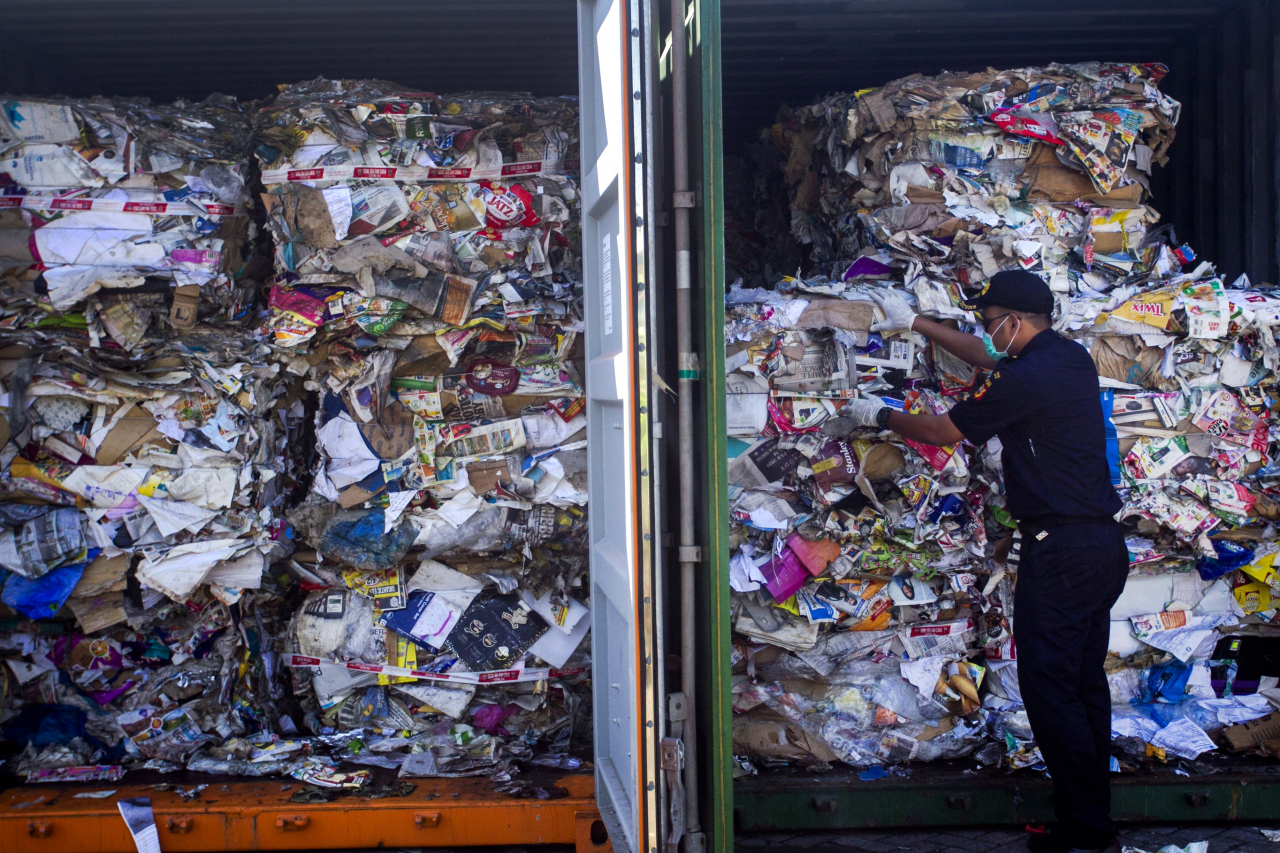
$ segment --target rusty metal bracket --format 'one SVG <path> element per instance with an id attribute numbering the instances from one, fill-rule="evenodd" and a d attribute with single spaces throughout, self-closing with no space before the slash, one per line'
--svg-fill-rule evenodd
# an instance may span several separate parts
<path id="1" fill-rule="evenodd" d="M 53 833 L 53 826 L 51 822 L 46 820 L 33 820 L 28 823 L 27 830 L 29 835 L 36 838 L 47 838 Z"/>
<path id="2" fill-rule="evenodd" d="M 670 815 L 670 831 L 666 845 L 668 853 L 678 853 L 685 826 L 685 791 L 681 771 L 684 765 L 684 750 L 682 741 L 672 737 L 665 737 L 661 743 L 661 766 L 666 778 Z"/>
<path id="3" fill-rule="evenodd" d="M 419 829 L 426 828 L 434 828 L 439 826 L 441 818 L 441 813 L 437 811 L 417 813 L 414 816 L 414 822 Z"/>
<path id="4" fill-rule="evenodd" d="M 687 706 L 683 693 L 678 692 L 667 695 L 667 710 L 668 732 L 671 737 L 679 740 L 683 739 L 685 723 L 687 719 Z"/>
<path id="5" fill-rule="evenodd" d="M 277 817 L 276 824 L 277 829 L 281 831 L 298 831 L 304 829 L 310 823 L 310 817 L 306 815 L 293 815 L 291 816 L 281 816 Z"/>
<path id="6" fill-rule="evenodd" d="M 172 816 L 167 819 L 166 824 L 168 829 L 171 834 L 185 834 L 191 830 L 193 823 L 193 818 L 189 816 Z"/>

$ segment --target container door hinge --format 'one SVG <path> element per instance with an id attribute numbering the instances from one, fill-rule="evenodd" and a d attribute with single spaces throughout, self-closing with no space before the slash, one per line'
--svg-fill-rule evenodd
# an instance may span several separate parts
<path id="1" fill-rule="evenodd" d="M 701 550 L 700 546 L 695 546 L 679 545 L 678 559 L 680 563 L 701 563 Z"/>
<path id="2" fill-rule="evenodd" d="M 679 208 L 694 208 L 696 205 L 696 193 L 693 191 L 678 191 L 674 193 L 674 207 Z"/>
<path id="3" fill-rule="evenodd" d="M 684 763 L 683 745 L 681 740 L 673 737 L 665 737 L 661 743 L 661 767 L 665 775 L 669 808 L 670 830 L 666 845 L 667 853 L 679 853 L 681 840 L 685 825 L 685 793 L 681 773 Z"/>
<path id="4" fill-rule="evenodd" d="M 684 694 L 680 692 L 668 694 L 668 730 L 671 737 L 682 740 L 684 723 L 687 718 L 687 707 Z"/>

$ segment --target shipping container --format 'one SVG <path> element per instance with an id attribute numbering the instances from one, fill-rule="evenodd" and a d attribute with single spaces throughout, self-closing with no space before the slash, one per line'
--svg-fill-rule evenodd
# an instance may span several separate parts
<path id="1" fill-rule="evenodd" d="M 141 96 L 160 104 L 222 92 L 247 103 L 272 95 L 280 85 L 313 78 L 391 80 L 421 92 L 518 91 L 540 96 L 580 96 L 583 266 L 588 288 L 585 337 L 590 509 L 590 587 L 596 755 L 595 774 L 549 774 L 542 783 L 561 787 L 557 799 L 523 799 L 494 792 L 486 779 L 422 779 L 409 797 L 297 805 L 279 782 L 195 775 L 131 777 L 108 799 L 73 799 L 65 789 L 13 788 L 0 823 L 0 837 L 14 850 L 128 851 L 134 847 L 115 804 L 121 796 L 150 795 L 164 849 L 293 849 L 573 843 L 580 850 L 644 850 L 658 847 L 660 771 L 657 744 L 664 725 L 663 649 L 656 615 L 661 595 L 658 470 L 659 401 L 651 398 L 657 280 L 650 275 L 655 249 L 653 164 L 656 21 L 647 4 L 617 0 L 547 4 L 514 2 L 355 5 L 326 1 L 317 3 L 227 3 L 195 7 L 160 3 L 14 3 L 1 11 L 0 90 L 16 95 Z M 213 781 L 218 791 L 193 802 L 137 783 L 163 781 L 191 786 Z"/>
<path id="2" fill-rule="evenodd" d="M 272 782 L 230 780 L 219 800 L 193 808 L 172 793 L 152 794 L 164 849 L 259 849 L 557 843 L 655 853 L 680 829 L 688 852 L 732 850 L 735 830 L 1034 822 L 1049 818 L 1047 780 L 1023 775 L 994 779 L 926 767 L 910 778 L 864 783 L 845 769 L 814 777 L 790 771 L 733 783 L 731 747 L 728 513 L 724 409 L 724 163 L 773 122 L 778 106 L 808 104 L 824 94 L 876 86 L 906 74 L 1092 60 L 1156 61 L 1171 67 L 1164 88 L 1185 106 L 1169 167 L 1155 177 L 1153 191 L 1166 222 L 1225 274 L 1275 282 L 1280 268 L 1277 14 L 1265 0 L 1082 0 L 1072 3 L 1037 0 L 752 0 L 390 3 L 367 9 L 333 1 L 175 6 L 167 2 L 10 1 L 2 9 L 0 91 L 25 94 L 142 95 L 159 102 L 220 91 L 251 101 L 284 83 L 318 76 L 393 80 L 438 91 L 521 90 L 544 96 L 580 92 L 590 461 L 595 777 L 568 778 L 569 799 L 512 801 L 471 780 L 429 781 L 408 799 L 294 807 Z M 1261 765 L 1207 777 L 1145 776 L 1116 784 L 1116 812 L 1125 820 L 1280 818 L 1280 773 Z M 50 799 L 30 805 L 29 790 L 14 789 L 0 810 L 0 836 L 16 850 L 131 850 L 131 841 L 111 801 Z M 675 394 L 682 385 L 692 390 L 684 431 Z M 686 347 L 681 347 L 681 289 L 690 297 Z"/>
<path id="3" fill-rule="evenodd" d="M 1165 63 L 1171 71 L 1161 86 L 1184 105 L 1169 165 L 1152 180 L 1153 203 L 1178 234 L 1229 281 L 1244 272 L 1255 282 L 1277 282 L 1280 196 L 1280 144 L 1277 129 L 1280 18 L 1267 2 L 1077 2 L 922 0 L 775 3 L 764 0 L 716 0 L 697 4 L 690 20 L 696 81 L 704 118 L 698 155 L 705 209 L 698 221 L 702 287 L 699 351 L 703 359 L 700 435 L 704 456 L 706 583 L 700 601 L 709 630 L 702 634 L 699 708 L 704 731 L 720 733 L 703 747 L 707 767 L 703 821 L 710 847 L 729 850 L 734 832 L 880 826 L 1051 822 L 1048 781 L 1037 774 L 986 774 L 915 763 L 911 777 L 862 782 L 849 767 L 815 776 L 794 768 L 732 782 L 730 748 L 730 657 L 728 553 L 717 532 L 727 529 L 726 489 L 723 394 L 724 222 L 724 157 L 738 157 L 774 123 L 780 106 L 801 107 L 829 94 L 872 88 L 913 73 L 928 75 L 1098 60 Z M 1114 777 L 1114 815 L 1121 820 L 1256 820 L 1277 818 L 1279 772 L 1274 763 L 1239 757 L 1230 771 L 1193 779 L 1169 772 Z"/>

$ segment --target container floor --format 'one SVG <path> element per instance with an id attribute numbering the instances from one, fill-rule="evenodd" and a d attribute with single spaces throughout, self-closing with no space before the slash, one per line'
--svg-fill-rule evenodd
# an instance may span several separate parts
<path id="1" fill-rule="evenodd" d="M 117 808 L 119 798 L 148 796 L 164 851 L 343 850 L 370 848 L 425 848 L 489 846 L 571 845 L 578 853 L 607 853 L 611 850 L 594 799 L 594 777 L 590 774 L 527 773 L 517 778 L 560 789 L 555 799 L 518 798 L 493 791 L 489 779 L 414 779 L 415 789 L 403 796 L 371 797 L 366 790 L 325 803 L 299 796 L 304 786 L 295 780 L 269 779 L 249 780 L 195 773 L 184 779 L 175 774 L 153 781 L 140 774 L 130 774 L 120 783 L 48 786 L 20 785 L 0 792 L 0 848 L 7 853 L 132 853 L 136 849 Z M 198 796 L 190 797 L 192 783 L 209 785 Z M 75 794 L 111 791 L 103 798 L 81 798 Z"/>
<path id="2" fill-rule="evenodd" d="M 1027 831 L 1019 828 L 978 828 L 948 827 L 926 830 L 862 830 L 835 832 L 739 833 L 735 847 L 741 853 L 760 853 L 802 850 L 806 853 L 994 853 L 1021 853 L 1026 850 Z M 1168 845 L 1184 846 L 1194 841 L 1209 841 L 1209 853 L 1276 853 L 1280 845 L 1269 841 L 1259 830 L 1259 826 L 1275 827 L 1279 824 L 1248 826 L 1238 824 L 1160 825 L 1125 827 L 1120 836 L 1121 844 L 1153 853 Z"/>
<path id="3" fill-rule="evenodd" d="M 1029 770 L 975 769 L 971 761 L 957 761 L 910 767 L 910 775 L 891 775 L 870 781 L 860 780 L 858 771 L 846 768 L 815 774 L 789 768 L 761 771 L 759 775 L 734 782 L 735 827 L 739 834 L 784 831 L 964 826 L 1022 826 L 1052 821 L 1051 782 L 1042 772 Z M 1183 775 L 1173 766 L 1145 768 L 1138 773 L 1112 774 L 1113 815 L 1117 821 L 1127 823 L 1236 821 L 1245 823 L 1280 822 L 1280 764 L 1273 759 L 1205 755 Z"/>

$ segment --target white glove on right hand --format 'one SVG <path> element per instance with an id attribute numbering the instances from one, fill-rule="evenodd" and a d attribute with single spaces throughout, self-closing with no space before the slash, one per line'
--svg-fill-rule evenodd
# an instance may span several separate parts
<path id="1" fill-rule="evenodd" d="M 870 296 L 885 314 L 885 319 L 872 324 L 870 330 L 874 332 L 892 334 L 910 332 L 917 315 L 911 308 L 900 292 L 890 289 L 880 291 L 871 291 Z"/>
<path id="2" fill-rule="evenodd" d="M 856 399 L 847 404 L 842 414 L 854 422 L 858 427 L 877 427 L 877 413 L 887 405 L 884 401 L 877 397 L 872 396 Z"/>

